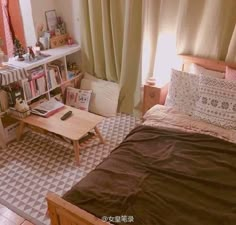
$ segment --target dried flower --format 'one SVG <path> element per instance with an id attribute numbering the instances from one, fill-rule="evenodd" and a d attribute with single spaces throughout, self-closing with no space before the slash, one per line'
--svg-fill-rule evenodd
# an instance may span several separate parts
<path id="1" fill-rule="evenodd" d="M 43 36 L 44 30 L 43 32 L 44 28 L 44 26 L 45 25 L 41 24 L 37 26 L 37 37 L 39 41 L 39 38 Z"/>

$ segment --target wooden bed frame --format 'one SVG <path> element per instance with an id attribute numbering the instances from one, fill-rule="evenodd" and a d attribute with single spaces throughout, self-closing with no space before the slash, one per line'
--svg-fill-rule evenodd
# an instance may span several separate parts
<path id="1" fill-rule="evenodd" d="M 103 221 L 95 216 L 72 204 L 68 202 L 63 199 L 58 195 L 53 193 L 48 193 L 46 198 L 48 205 L 48 210 L 52 225 L 107 225 L 108 223 Z M 162 88 L 158 88 L 157 86 L 153 85 L 144 85 L 143 109 L 143 114 L 151 107 L 156 104 L 163 104 L 165 100 L 168 89 L 168 85 Z M 225 71 L 226 65 L 236 69 L 236 64 L 230 63 L 226 63 L 223 61 L 214 60 L 202 58 L 195 57 L 186 55 L 181 55 L 182 62 L 182 69 L 184 72 L 190 63 L 195 63 L 208 69 L 223 72 Z"/>

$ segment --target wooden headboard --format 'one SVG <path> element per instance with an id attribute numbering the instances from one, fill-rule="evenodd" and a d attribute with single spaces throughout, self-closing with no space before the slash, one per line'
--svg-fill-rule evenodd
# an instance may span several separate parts
<path id="1" fill-rule="evenodd" d="M 182 63 L 182 71 L 186 71 L 190 64 L 194 63 L 203 67 L 207 69 L 213 70 L 221 72 L 225 72 L 226 66 L 228 66 L 236 69 L 236 63 L 227 63 L 223 61 L 204 58 L 196 57 L 188 55 L 178 55 L 181 59 Z M 164 104 L 168 90 L 168 84 L 161 88 L 160 88 L 155 85 L 146 84 L 144 85 L 143 104 L 143 114 L 149 109 L 156 104 Z"/>

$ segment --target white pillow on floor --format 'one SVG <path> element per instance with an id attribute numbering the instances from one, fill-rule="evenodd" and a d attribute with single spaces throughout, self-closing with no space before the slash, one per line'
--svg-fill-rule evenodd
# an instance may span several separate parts
<path id="1" fill-rule="evenodd" d="M 86 90 L 92 90 L 92 93 L 89 106 L 89 111 L 93 113 L 108 117 L 111 116 L 115 116 L 117 112 L 118 101 L 119 97 L 120 90 L 119 85 L 113 82 L 103 80 L 95 78 L 95 77 L 88 74 L 85 74 L 84 78 L 82 79 L 80 88 Z"/>

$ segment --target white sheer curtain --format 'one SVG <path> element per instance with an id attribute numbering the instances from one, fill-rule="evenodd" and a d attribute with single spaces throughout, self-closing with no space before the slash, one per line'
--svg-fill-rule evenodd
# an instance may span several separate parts
<path id="1" fill-rule="evenodd" d="M 144 83 L 150 76 L 155 76 L 157 80 L 157 85 L 162 86 L 169 81 L 169 71 L 172 66 L 178 66 L 177 54 L 187 54 L 204 57 L 236 62 L 236 29 L 235 25 L 236 21 L 236 0 L 148 0 L 143 0 L 143 47 L 142 54 L 143 58 L 142 63 L 142 82 Z"/>

